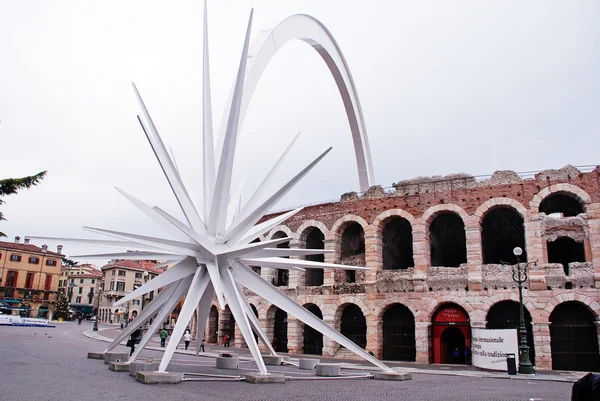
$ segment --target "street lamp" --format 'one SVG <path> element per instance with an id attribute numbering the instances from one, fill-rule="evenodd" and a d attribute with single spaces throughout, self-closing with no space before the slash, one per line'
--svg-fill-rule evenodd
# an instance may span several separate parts
<path id="1" fill-rule="evenodd" d="M 102 290 L 100 289 L 98 293 L 97 301 L 96 316 L 93 327 L 93 331 L 98 331 L 99 310 L 100 299 L 102 295 Z"/>
<path id="2" fill-rule="evenodd" d="M 532 263 L 527 263 L 521 268 L 519 257 L 522 255 L 523 251 L 520 247 L 514 247 L 513 252 L 517 259 L 517 264 L 512 266 L 512 280 L 518 283 L 519 295 L 520 318 L 519 331 L 519 374 L 534 374 L 535 372 L 534 368 L 530 360 L 529 353 L 529 348 L 527 344 L 526 329 L 524 318 L 524 309 L 522 287 L 523 289 L 523 283 L 528 280 L 528 266 Z"/>

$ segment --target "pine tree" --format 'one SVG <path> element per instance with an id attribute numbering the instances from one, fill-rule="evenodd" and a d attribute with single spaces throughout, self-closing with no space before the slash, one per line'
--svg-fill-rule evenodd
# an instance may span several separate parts
<path id="1" fill-rule="evenodd" d="M 15 194 L 21 189 L 26 189 L 36 185 L 45 177 L 47 171 L 43 171 L 35 175 L 18 178 L 9 178 L 0 180 L 0 196 Z M 0 221 L 6 220 L 0 211 Z M 6 235 L 0 231 L 0 237 L 6 237 Z M 0 204 L 1 206 L 4 202 L 0 197 Z"/>
<path id="2" fill-rule="evenodd" d="M 64 319 L 68 318 L 69 314 L 68 301 L 65 293 L 61 291 L 58 295 L 58 299 L 56 304 L 55 315 L 56 318 L 59 319 L 61 318 Z"/>

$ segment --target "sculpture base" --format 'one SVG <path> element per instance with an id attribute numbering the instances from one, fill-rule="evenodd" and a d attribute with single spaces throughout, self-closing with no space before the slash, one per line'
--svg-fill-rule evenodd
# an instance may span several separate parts
<path id="1" fill-rule="evenodd" d="M 105 353 L 104 354 L 104 364 L 108 364 L 112 362 L 124 362 L 128 361 L 129 357 L 129 352 L 107 352 Z"/>
<path id="2" fill-rule="evenodd" d="M 154 371 L 158 371 L 160 363 L 158 362 L 131 362 L 129 365 L 129 372 L 130 376 L 136 377 L 136 373 L 139 372 L 144 371 L 148 371 L 152 372 Z"/>
<path id="3" fill-rule="evenodd" d="M 282 364 L 282 357 L 278 356 L 268 355 L 263 355 L 262 357 L 265 365 L 271 365 L 278 366 Z"/>
<path id="4" fill-rule="evenodd" d="M 109 369 L 116 372 L 129 372 L 130 366 L 131 365 L 127 362 L 111 362 L 109 365 Z"/>
<path id="5" fill-rule="evenodd" d="M 238 369 L 239 365 L 239 358 L 237 357 L 217 357 L 216 360 L 216 368 L 221 369 Z"/>
<path id="6" fill-rule="evenodd" d="M 87 357 L 89 359 L 96 359 L 103 360 L 104 358 L 104 352 L 88 352 Z"/>
<path id="7" fill-rule="evenodd" d="M 303 359 L 299 359 L 299 369 L 304 370 L 313 370 L 317 367 L 315 366 L 321 361 L 318 359 L 313 359 L 301 358 Z"/>
<path id="8" fill-rule="evenodd" d="M 141 371 L 136 372 L 136 380 L 142 383 L 147 384 L 178 384 L 183 380 L 184 374 L 183 372 L 161 372 Z"/>
<path id="9" fill-rule="evenodd" d="M 256 384 L 279 383 L 285 383 L 285 376 L 282 374 L 271 374 L 249 373 L 245 373 L 241 376 L 243 376 L 246 382 Z"/>
<path id="10" fill-rule="evenodd" d="M 339 364 L 331 364 L 324 363 L 320 364 L 316 364 L 316 376 L 329 377 L 335 377 L 340 376 L 341 368 Z"/>
<path id="11" fill-rule="evenodd" d="M 376 380 L 401 381 L 409 380 L 413 379 L 411 373 L 386 372 L 384 372 L 378 371 L 380 372 L 374 372 L 372 377 Z"/>

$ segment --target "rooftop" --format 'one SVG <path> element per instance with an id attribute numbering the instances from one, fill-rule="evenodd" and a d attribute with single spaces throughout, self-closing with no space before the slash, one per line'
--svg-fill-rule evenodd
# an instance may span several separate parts
<path id="1" fill-rule="evenodd" d="M 53 252 L 48 250 L 44 251 L 41 247 L 36 246 L 32 244 L 0 241 L 0 248 L 3 249 L 25 252 L 55 256 L 61 258 L 65 256 L 60 253 Z"/>

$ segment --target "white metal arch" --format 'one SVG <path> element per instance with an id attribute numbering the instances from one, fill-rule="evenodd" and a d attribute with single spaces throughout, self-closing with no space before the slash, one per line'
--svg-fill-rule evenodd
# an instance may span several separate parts
<path id="1" fill-rule="evenodd" d="M 240 109 L 240 126 L 243 121 L 246 111 L 260 78 L 272 58 L 281 47 L 288 42 L 295 39 L 301 40 L 310 45 L 316 50 L 325 62 L 335 80 L 337 86 L 343 101 L 350 126 L 356 158 L 359 180 L 360 190 L 364 192 L 374 183 L 374 174 L 365 124 L 357 92 L 346 61 L 338 45 L 332 35 L 322 23 L 315 18 L 304 14 L 297 14 L 287 18 L 277 25 L 274 29 L 260 32 L 252 42 L 248 54 L 244 86 Z M 232 90 L 224 113 L 219 136 L 219 145 L 216 149 L 222 149 L 222 144 L 229 114 L 233 90 Z"/>

